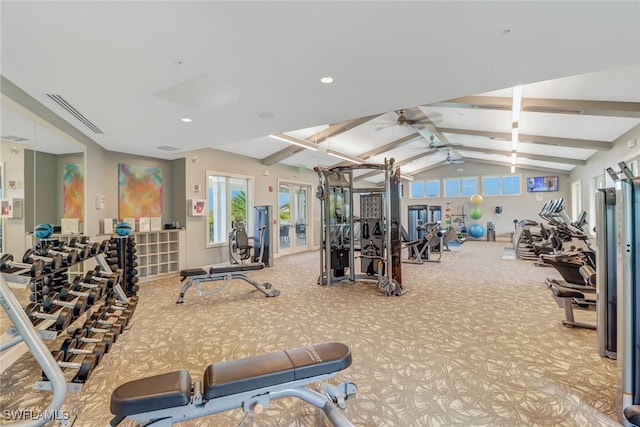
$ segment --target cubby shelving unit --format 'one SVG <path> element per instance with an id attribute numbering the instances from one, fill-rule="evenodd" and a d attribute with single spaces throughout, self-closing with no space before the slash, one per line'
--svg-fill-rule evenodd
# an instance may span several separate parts
<path id="1" fill-rule="evenodd" d="M 175 230 L 167 230 L 133 233 L 136 243 L 138 268 L 138 276 L 141 280 L 169 274 L 176 274 L 180 271 L 183 264 L 182 256 L 185 252 L 185 234 L 183 229 L 177 229 Z"/>

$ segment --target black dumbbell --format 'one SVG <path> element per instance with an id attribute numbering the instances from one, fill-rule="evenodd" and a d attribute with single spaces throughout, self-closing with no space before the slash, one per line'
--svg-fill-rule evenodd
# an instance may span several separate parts
<path id="1" fill-rule="evenodd" d="M 45 264 L 43 260 L 39 259 L 32 259 L 31 262 L 15 262 L 13 259 L 13 254 L 3 254 L 0 258 L 0 270 L 3 272 L 7 272 L 12 269 L 16 270 L 29 270 L 31 277 L 37 277 L 43 274 L 45 269 Z"/>
<path id="2" fill-rule="evenodd" d="M 105 343 L 101 341 L 94 344 L 92 348 L 85 348 L 83 344 L 86 344 L 78 339 L 71 338 L 67 338 L 62 343 L 59 351 L 65 355 L 65 360 L 69 360 L 73 355 L 86 355 L 91 354 L 95 355 L 96 359 L 96 363 L 99 363 L 101 358 L 103 354 L 107 352 Z"/>
<path id="3" fill-rule="evenodd" d="M 72 336 L 79 333 L 92 334 L 93 337 L 104 336 L 110 335 L 109 336 L 113 344 L 116 342 L 123 328 L 121 324 L 109 328 L 99 327 L 95 321 L 90 320 L 86 320 L 81 327 L 67 330 L 67 333 Z"/>
<path id="4" fill-rule="evenodd" d="M 37 320 L 55 320 L 55 329 L 59 331 L 65 329 L 73 320 L 73 313 L 71 309 L 64 307 L 55 313 L 46 312 L 43 308 L 43 305 L 38 303 L 31 303 L 25 307 L 25 312 L 32 321 Z"/>
<path id="5" fill-rule="evenodd" d="M 121 274 L 120 270 L 115 270 L 111 272 L 109 272 L 103 271 L 101 266 L 96 266 L 93 271 L 92 273 L 92 277 L 97 277 L 107 279 L 113 279 L 117 282 L 118 281 Z"/>
<path id="6" fill-rule="evenodd" d="M 79 260 L 83 260 L 89 258 L 91 255 L 91 245 L 84 245 L 79 243 L 77 238 L 73 236 L 68 243 L 59 242 L 58 246 L 64 250 L 74 249 L 77 251 Z"/>
<path id="7" fill-rule="evenodd" d="M 42 260 L 45 266 L 45 270 L 52 271 L 59 269 L 62 265 L 62 256 L 58 255 L 54 255 L 50 257 L 47 257 L 39 255 L 33 250 L 35 249 L 30 248 L 24 253 L 23 258 L 23 263 L 32 263 L 36 260 Z"/>
<path id="8" fill-rule="evenodd" d="M 105 319 L 116 317 L 122 321 L 125 319 L 127 320 L 124 322 L 125 326 L 129 325 L 130 321 L 133 316 L 135 308 L 133 310 L 128 308 L 120 308 L 116 306 L 105 306 L 103 305 L 95 312 Z"/>
<path id="9" fill-rule="evenodd" d="M 59 293 L 51 293 L 53 294 L 43 295 L 42 294 L 41 301 L 43 308 L 46 312 L 51 312 L 56 307 L 66 307 L 71 309 L 73 313 L 74 317 L 78 317 L 82 315 L 86 310 L 88 306 L 88 302 L 87 298 L 83 296 L 79 296 L 74 300 L 68 301 L 59 299 Z"/>
<path id="10" fill-rule="evenodd" d="M 109 332 L 99 334 L 95 334 L 91 332 L 87 329 L 77 328 L 78 329 L 69 330 L 67 331 L 70 338 L 78 340 L 83 343 L 96 343 L 105 343 L 105 353 L 109 351 L 114 341 L 115 343 L 115 336 L 113 333 Z"/>
<path id="11" fill-rule="evenodd" d="M 90 306 L 94 305 L 95 303 L 99 301 L 103 294 L 102 290 L 99 288 L 84 289 L 80 286 L 75 284 L 67 284 L 59 291 L 59 298 L 64 301 L 70 300 L 75 297 L 82 297 L 86 298 L 87 304 Z"/>
<path id="12" fill-rule="evenodd" d="M 128 324 L 129 319 L 125 316 L 111 316 L 104 313 L 94 312 L 87 321 L 95 322 L 93 326 L 100 328 L 108 328 L 119 327 L 121 333 L 125 328 Z"/>
<path id="13" fill-rule="evenodd" d="M 119 279 L 119 274 L 108 275 L 106 278 L 96 273 L 96 270 L 86 272 L 82 280 L 83 283 L 94 284 L 100 283 L 105 285 L 106 288 L 109 289 L 113 287 L 117 283 Z"/>
<path id="14" fill-rule="evenodd" d="M 52 354 L 57 363 L 61 368 L 75 370 L 77 371 L 72 381 L 75 383 L 85 383 L 98 363 L 94 354 L 87 354 L 79 357 L 75 357 L 71 360 L 67 361 L 64 353 L 56 351 L 52 351 Z M 45 374 L 43 371 L 43 381 L 49 381 Z"/>
<path id="15" fill-rule="evenodd" d="M 44 256 L 51 256 L 58 255 L 62 257 L 63 263 L 67 266 L 75 264 L 78 260 L 78 253 L 76 249 L 62 250 L 63 248 L 59 246 L 55 246 L 50 244 L 43 247 L 40 252 Z"/>
<path id="16" fill-rule="evenodd" d="M 136 295 L 129 297 L 127 301 L 123 301 L 118 298 L 114 296 L 110 296 L 105 299 L 105 305 L 114 305 L 130 307 L 134 306 L 138 303 L 139 297 Z"/>

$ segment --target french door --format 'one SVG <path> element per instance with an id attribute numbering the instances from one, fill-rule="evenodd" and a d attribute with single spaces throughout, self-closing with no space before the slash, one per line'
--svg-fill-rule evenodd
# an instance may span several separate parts
<path id="1" fill-rule="evenodd" d="M 308 199 L 311 189 L 310 185 L 296 183 L 284 182 L 280 182 L 278 194 L 278 254 L 286 254 L 304 251 L 308 249 L 310 232 L 308 221 L 308 210 L 309 208 Z"/>

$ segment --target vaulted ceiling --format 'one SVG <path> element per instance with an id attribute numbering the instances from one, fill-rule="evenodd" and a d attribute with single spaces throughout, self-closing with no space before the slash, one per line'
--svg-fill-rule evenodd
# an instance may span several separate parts
<path id="1" fill-rule="evenodd" d="M 522 107 L 519 122 L 518 166 L 569 172 L 599 150 L 610 150 L 612 142 L 640 122 L 640 2 L 141 2 L 1 2 L 2 75 L 108 150 L 171 159 L 191 150 L 210 147 L 255 157 L 265 165 L 281 163 L 297 166 L 332 165 L 343 161 L 326 153 L 334 150 L 372 163 L 393 156 L 407 174 L 417 174 L 450 160 L 510 165 L 512 86 L 522 85 Z M 0 135 L 21 135 L 16 114 L 3 107 Z M 281 139 L 304 140 L 318 151 L 301 148 Z M 319 82 L 326 75 L 335 79 L 330 85 Z M 398 123 L 400 109 L 407 121 Z"/>

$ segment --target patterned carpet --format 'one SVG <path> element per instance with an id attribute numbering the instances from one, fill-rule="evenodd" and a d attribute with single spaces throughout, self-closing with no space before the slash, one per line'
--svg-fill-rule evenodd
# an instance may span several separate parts
<path id="1" fill-rule="evenodd" d="M 254 279 L 272 282 L 282 295 L 269 299 L 242 281 L 235 281 L 215 297 L 198 297 L 194 289 L 188 292 L 182 305 L 175 304 L 181 284 L 175 276 L 141 285 L 140 301 L 132 329 L 121 337 L 93 374 L 81 393 L 69 394 L 63 408 L 78 416 L 75 426 L 100 426 L 109 422 L 109 395 L 117 385 L 133 379 L 186 367 L 198 379 L 210 363 L 321 342 L 340 341 L 352 347 L 353 365 L 338 375 L 337 380 L 349 379 L 358 385 L 358 394 L 347 402 L 346 416 L 357 426 L 615 426 L 616 362 L 597 356 L 595 331 L 562 327 L 563 310 L 557 307 L 543 281 L 546 276 L 561 278 L 553 269 L 535 267 L 532 262 L 502 259 L 505 243 L 470 241 L 444 254 L 441 264 L 403 264 L 403 280 L 409 292 L 402 297 L 386 297 L 369 282 L 346 282 L 328 287 L 316 285 L 319 257 L 317 251 L 277 258 L 274 267 L 250 274 Z M 1 375 L 1 409 L 43 409 L 49 403 L 49 393 L 32 390 L 40 371 L 27 354 Z M 293 399 L 276 400 L 256 421 L 257 426 L 329 426 L 320 410 Z M 187 426 L 234 426 L 242 419 L 242 411 L 236 410 L 181 424 Z M 577 311 L 576 320 L 595 322 L 595 312 Z"/>

